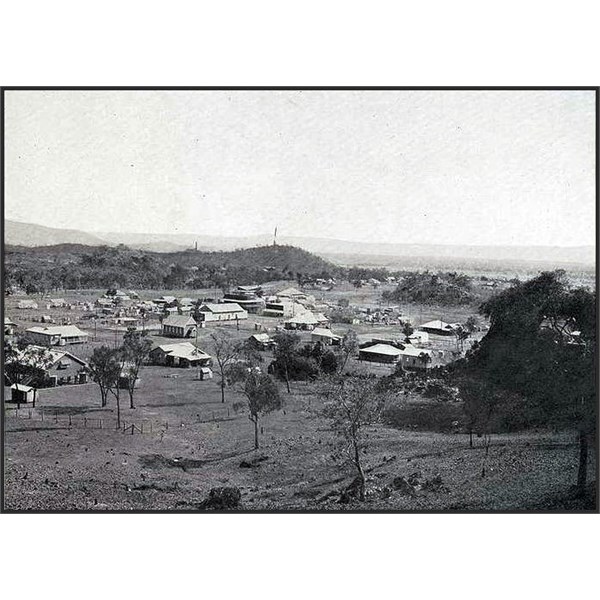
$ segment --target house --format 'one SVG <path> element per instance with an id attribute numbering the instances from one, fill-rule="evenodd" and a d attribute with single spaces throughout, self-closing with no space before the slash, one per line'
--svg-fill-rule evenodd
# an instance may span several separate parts
<path id="1" fill-rule="evenodd" d="M 455 331 L 455 326 L 451 324 L 446 323 L 440 320 L 434 320 L 421 325 L 419 328 L 421 330 L 432 334 L 441 335 L 453 335 Z"/>
<path id="2" fill-rule="evenodd" d="M 408 343 L 401 351 L 399 358 L 399 361 L 402 366 L 407 369 L 425 369 L 430 368 L 433 357 L 432 351 L 414 347 Z"/>
<path id="3" fill-rule="evenodd" d="M 249 341 L 254 347 L 260 350 L 268 350 L 274 346 L 274 342 L 270 336 L 266 333 L 258 333 L 250 336 Z"/>
<path id="4" fill-rule="evenodd" d="M 20 300 L 17 306 L 18 309 L 38 309 L 39 307 L 37 302 L 33 300 Z"/>
<path id="5" fill-rule="evenodd" d="M 333 332 L 329 329 L 317 327 L 311 332 L 311 341 L 315 342 L 319 342 L 328 345 L 339 345 L 341 341 L 342 337 L 338 335 L 333 334 Z"/>
<path id="6" fill-rule="evenodd" d="M 284 329 L 297 330 L 313 330 L 318 324 L 319 326 L 319 321 L 312 312 L 306 311 L 302 313 L 288 319 L 284 324 Z"/>
<path id="7" fill-rule="evenodd" d="M 176 298 L 173 296 L 163 296 L 160 298 L 155 299 L 154 298 L 153 303 L 163 308 L 168 306 L 172 306 L 176 304 Z"/>
<path id="8" fill-rule="evenodd" d="M 284 318 L 293 316 L 295 312 L 299 312 L 305 310 L 303 306 L 294 303 L 290 301 L 279 301 L 273 300 L 266 302 L 263 312 L 263 316 L 282 317 Z"/>
<path id="9" fill-rule="evenodd" d="M 193 366 L 208 367 L 211 361 L 211 357 L 190 342 L 183 342 L 181 343 L 169 344 L 157 346 L 150 353 L 150 358 L 153 364 L 166 366 L 187 368 Z"/>
<path id="10" fill-rule="evenodd" d="M 43 375 L 38 387 L 54 387 L 57 385 L 62 385 L 86 383 L 88 378 L 88 366 L 85 361 L 66 351 L 50 350 L 44 347 L 40 347 L 33 345 L 28 345 L 20 354 L 16 359 L 18 363 L 27 364 L 31 366 L 37 366 L 43 371 Z"/>
<path id="11" fill-rule="evenodd" d="M 46 346 L 50 346 L 83 343 L 88 342 L 88 334 L 77 327 L 72 325 L 64 326 L 42 327 L 35 326 L 26 330 L 26 331 L 35 343 Z"/>
<path id="12" fill-rule="evenodd" d="M 33 402 L 35 393 L 35 389 L 29 386 L 17 383 L 10 386 L 11 392 L 11 401 L 17 403 L 22 403 Z"/>
<path id="13" fill-rule="evenodd" d="M 214 321 L 234 321 L 246 319 L 248 318 L 248 312 L 242 308 L 238 303 L 205 303 L 200 306 L 198 313 L 200 320 L 205 322 Z"/>
<path id="14" fill-rule="evenodd" d="M 192 316 L 182 316 L 171 314 L 162 322 L 162 335 L 169 337 L 189 338 L 196 334 L 197 324 L 195 320 Z"/>
<path id="15" fill-rule="evenodd" d="M 404 368 L 411 369 L 419 369 L 428 368 L 431 363 L 432 355 L 431 351 L 413 347 L 409 344 L 401 347 L 397 347 L 390 344 L 379 343 L 372 346 L 359 349 L 359 360 L 363 361 L 374 362 L 385 364 L 395 364 L 400 363 Z M 427 355 L 430 358 L 425 360 L 423 355 Z"/>
<path id="16" fill-rule="evenodd" d="M 412 344 L 425 344 L 429 342 L 429 334 L 424 331 L 416 331 L 406 338 Z"/>
<path id="17" fill-rule="evenodd" d="M 98 306 L 102 308 L 110 308 L 114 306 L 114 302 L 111 298 L 101 297 L 96 300 L 95 304 Z"/>
<path id="18" fill-rule="evenodd" d="M 382 343 L 359 349 L 359 360 L 363 361 L 387 364 L 398 363 L 402 351 L 397 347 L 387 344 L 380 344 Z"/>
<path id="19" fill-rule="evenodd" d="M 57 298 L 53 299 L 50 299 L 48 306 L 48 308 L 59 308 L 64 307 L 68 304 L 67 303 L 64 298 Z"/>

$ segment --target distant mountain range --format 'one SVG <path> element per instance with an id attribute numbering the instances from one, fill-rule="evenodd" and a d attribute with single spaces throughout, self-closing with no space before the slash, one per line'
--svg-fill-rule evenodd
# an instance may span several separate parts
<path id="1" fill-rule="evenodd" d="M 295 246 L 329 259 L 339 264 L 353 265 L 358 264 L 389 263 L 391 259 L 411 259 L 421 261 L 433 258 L 445 261 L 463 260 L 488 261 L 515 261 L 557 266 L 564 265 L 594 266 L 595 262 L 595 246 L 564 247 L 542 246 L 473 246 L 457 245 L 369 243 L 327 239 L 289 236 L 278 236 L 277 243 Z M 224 237 L 188 234 L 93 233 L 70 229 L 59 229 L 9 220 L 5 220 L 5 244 L 25 246 L 47 246 L 67 243 L 94 246 L 123 244 L 131 248 L 160 252 L 175 252 L 193 247 L 197 243 L 199 250 L 230 250 L 260 246 L 272 243 L 272 238 L 266 234 L 248 237 Z"/>

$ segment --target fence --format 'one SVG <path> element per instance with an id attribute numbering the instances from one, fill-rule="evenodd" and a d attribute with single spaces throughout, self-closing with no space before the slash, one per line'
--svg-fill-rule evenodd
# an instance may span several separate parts
<path id="1" fill-rule="evenodd" d="M 5 406 L 5 416 L 30 421 L 43 422 L 51 426 L 84 429 L 109 430 L 119 430 L 130 435 L 139 434 L 158 434 L 162 436 L 171 428 L 183 428 L 192 424 L 201 424 L 231 420 L 229 408 L 218 411 L 212 411 L 209 418 L 202 419 L 198 418 L 191 423 L 182 421 L 171 422 L 167 421 L 132 421 L 128 419 L 121 419 L 120 427 L 117 427 L 116 417 L 105 418 L 101 417 L 85 417 L 68 414 L 61 414 L 57 409 L 29 408 L 22 408 L 18 406 Z"/>

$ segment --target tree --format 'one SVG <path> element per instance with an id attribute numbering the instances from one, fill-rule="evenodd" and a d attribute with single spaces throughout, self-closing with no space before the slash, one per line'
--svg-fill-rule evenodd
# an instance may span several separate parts
<path id="1" fill-rule="evenodd" d="M 117 355 L 117 351 L 107 346 L 103 345 L 93 351 L 88 363 L 89 368 L 92 380 L 98 384 L 101 394 L 101 406 L 106 407 L 109 391 L 118 385 L 118 381 L 121 371 L 121 363 Z"/>
<path id="2" fill-rule="evenodd" d="M 407 322 L 404 322 L 402 330 L 403 334 L 406 338 L 410 337 L 414 332 L 414 328 L 410 322 L 406 321 Z"/>
<path id="3" fill-rule="evenodd" d="M 225 390 L 227 379 L 228 369 L 238 358 L 240 354 L 240 346 L 235 340 L 231 338 L 229 334 L 223 331 L 218 331 L 210 335 L 212 341 L 213 351 L 213 355 L 218 367 L 218 372 L 220 380 L 221 396 L 222 403 L 225 403 Z"/>
<path id="4" fill-rule="evenodd" d="M 290 372 L 294 359 L 298 352 L 298 347 L 300 342 L 300 338 L 297 334 L 289 332 L 281 332 L 274 335 L 273 339 L 275 343 L 274 356 L 275 369 L 282 373 L 287 387 L 287 392 L 291 394 L 290 381 Z"/>
<path id="5" fill-rule="evenodd" d="M 34 392 L 33 407 L 35 407 L 37 392 L 37 388 L 43 385 L 46 378 L 46 369 L 50 367 L 54 361 L 49 350 L 45 348 L 36 346 L 28 345 L 23 346 L 23 342 L 19 339 L 16 344 L 9 343 L 5 347 L 5 357 L 4 374 L 6 379 L 12 384 L 18 384 L 29 385 L 34 388 Z"/>
<path id="6" fill-rule="evenodd" d="M 246 398 L 246 403 L 248 411 L 248 418 L 254 425 L 254 448 L 259 450 L 259 422 L 261 417 L 282 407 L 282 399 L 275 381 L 267 374 L 260 373 L 252 369 L 246 369 L 245 376 L 241 379 L 242 385 L 241 389 Z M 235 404 L 234 409 L 239 408 L 239 404 Z"/>
<path id="7" fill-rule="evenodd" d="M 362 456 L 366 454 L 368 445 L 367 429 L 379 421 L 386 401 L 386 394 L 377 388 L 377 383 L 375 379 L 356 377 L 339 377 L 331 380 L 322 392 L 325 402 L 324 414 L 331 420 L 332 428 L 342 443 L 342 454 L 355 470 L 359 497 L 361 501 L 365 501 L 366 482 Z"/>
<path id="8" fill-rule="evenodd" d="M 133 330 L 127 332 L 124 336 L 123 351 L 125 362 L 125 373 L 127 380 L 127 385 L 130 401 L 130 408 L 134 410 L 134 399 L 135 387 L 141 367 L 147 358 L 152 347 L 152 343 L 144 333 Z"/>
<path id="9" fill-rule="evenodd" d="M 517 282 L 482 305 L 481 312 L 490 319 L 490 329 L 467 360 L 471 375 L 487 380 L 502 389 L 521 394 L 528 410 L 534 409 L 541 424 L 577 430 L 580 450 L 576 491 L 583 494 L 587 481 L 588 446 L 596 433 L 595 353 L 596 349 L 596 295 L 585 289 L 570 289 L 564 271 L 545 272 L 526 282 Z"/>
<path id="10" fill-rule="evenodd" d="M 357 334 L 353 329 L 349 329 L 342 338 L 340 345 L 340 349 L 342 356 L 342 361 L 340 367 L 340 373 L 343 373 L 349 358 L 357 354 L 359 349 L 359 343 Z"/>

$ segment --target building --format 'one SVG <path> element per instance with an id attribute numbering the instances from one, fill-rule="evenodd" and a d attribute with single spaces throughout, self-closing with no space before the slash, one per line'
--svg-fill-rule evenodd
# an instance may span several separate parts
<path id="1" fill-rule="evenodd" d="M 283 318 L 292 316 L 297 312 L 305 310 L 303 306 L 294 303 L 290 301 L 282 301 L 274 300 L 265 302 L 265 307 L 263 311 L 263 316 L 281 317 Z"/>
<path id="2" fill-rule="evenodd" d="M 150 353 L 150 359 L 154 364 L 173 367 L 180 367 L 185 368 L 195 366 L 206 367 L 210 366 L 211 357 L 190 342 L 161 345 L 153 349 Z"/>
<path id="3" fill-rule="evenodd" d="M 249 341 L 253 346 L 259 350 L 268 350 L 274 346 L 274 342 L 270 336 L 266 333 L 258 333 L 250 336 Z"/>
<path id="4" fill-rule="evenodd" d="M 27 333 L 35 343 L 46 346 L 62 345 L 84 343 L 88 341 L 88 334 L 72 324 L 66 326 L 40 327 L 33 327 L 26 330 Z"/>
<path id="5" fill-rule="evenodd" d="M 425 344 L 429 342 L 429 334 L 425 331 L 416 331 L 406 338 L 412 344 Z"/>
<path id="6" fill-rule="evenodd" d="M 430 351 L 421 349 L 408 345 L 402 347 L 398 347 L 388 344 L 379 343 L 359 350 L 359 360 L 384 364 L 401 364 L 404 368 L 411 369 L 419 369 L 428 368 L 431 364 L 432 354 Z M 430 358 L 424 358 L 424 354 Z"/>
<path id="7" fill-rule="evenodd" d="M 62 298 L 53 298 L 55 299 L 50 299 L 50 301 L 48 305 L 48 308 L 61 308 L 66 306 L 67 304 L 66 300 Z"/>
<path id="8" fill-rule="evenodd" d="M 22 300 L 17 304 L 18 309 L 38 309 L 39 307 L 37 302 L 33 300 Z"/>
<path id="9" fill-rule="evenodd" d="M 311 331 L 320 324 L 321 324 L 315 315 L 309 311 L 305 311 L 285 321 L 284 326 L 285 329 L 296 330 L 304 330 Z"/>
<path id="10" fill-rule="evenodd" d="M 162 335 L 169 337 L 188 338 L 192 337 L 196 334 L 197 324 L 195 320 L 192 316 L 182 316 L 171 314 L 162 322 L 162 330 L 161 328 Z"/>
<path id="11" fill-rule="evenodd" d="M 198 311 L 198 315 L 201 321 L 205 322 L 218 321 L 233 321 L 248 319 L 248 312 L 242 308 L 238 303 L 206 303 L 201 305 Z"/>
<path id="12" fill-rule="evenodd" d="M 315 342 L 319 342 L 328 345 L 339 345 L 341 341 L 342 337 L 338 335 L 333 334 L 331 330 L 326 328 L 316 327 L 311 333 L 311 341 Z"/>
<path id="13" fill-rule="evenodd" d="M 236 303 L 249 313 L 259 313 L 263 311 L 265 307 L 265 301 L 254 293 L 255 292 L 242 290 L 238 289 L 238 291 L 225 293 L 222 301 L 226 303 Z"/>
<path id="14" fill-rule="evenodd" d="M 85 361 L 66 351 L 54 350 L 50 350 L 45 347 L 30 345 L 25 348 L 15 360 L 19 363 L 38 367 L 43 373 L 43 375 L 38 383 L 37 387 L 54 387 L 58 385 L 64 385 L 86 383 L 88 379 L 88 366 Z"/>
<path id="15" fill-rule="evenodd" d="M 11 392 L 11 401 L 17 403 L 24 403 L 33 402 L 34 396 L 36 392 L 34 388 L 29 386 L 17 383 L 10 386 Z"/>
<path id="16" fill-rule="evenodd" d="M 375 345 L 359 349 L 359 360 L 363 361 L 380 363 L 385 364 L 393 364 L 398 362 L 402 351 L 397 347 L 387 344 L 375 344 Z"/>
<path id="17" fill-rule="evenodd" d="M 421 330 L 431 334 L 442 335 L 453 335 L 455 331 L 455 326 L 444 322 L 440 320 L 434 320 L 421 325 L 419 328 Z"/>
<path id="18" fill-rule="evenodd" d="M 281 299 L 286 298 L 292 300 L 306 299 L 307 298 L 306 294 L 295 288 L 290 287 L 276 293 L 276 296 Z"/>

